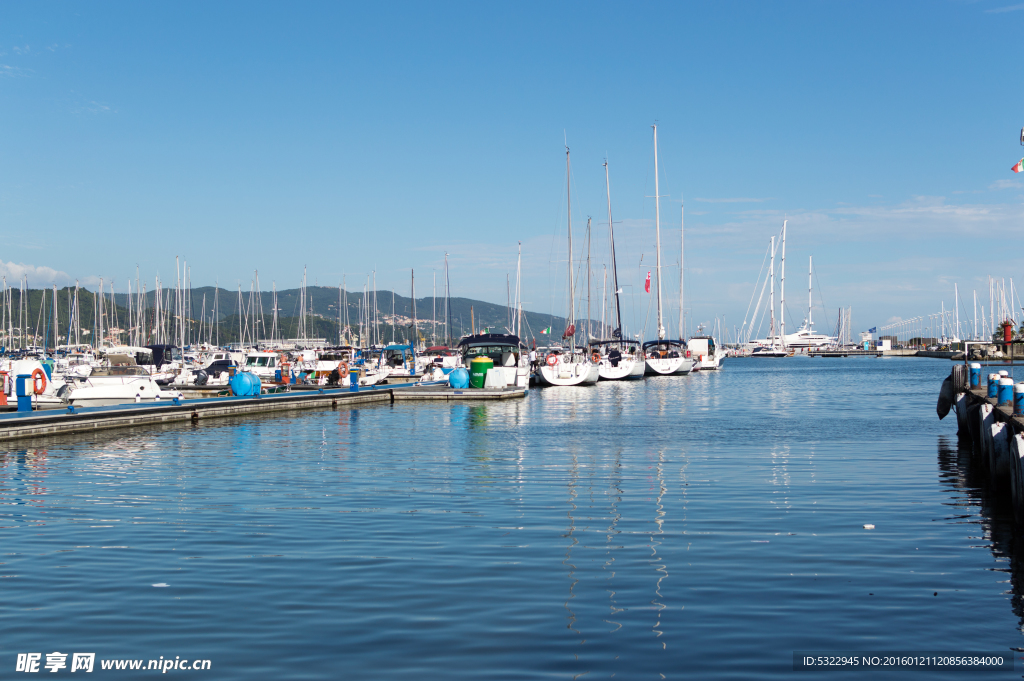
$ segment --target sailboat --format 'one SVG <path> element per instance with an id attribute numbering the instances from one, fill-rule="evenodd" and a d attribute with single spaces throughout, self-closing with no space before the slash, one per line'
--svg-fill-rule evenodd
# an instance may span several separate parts
<path id="1" fill-rule="evenodd" d="M 802 325 L 795 333 L 784 336 L 784 342 L 787 347 L 798 351 L 829 346 L 835 342 L 835 338 L 827 335 L 815 332 L 813 328 L 813 302 L 812 298 L 813 284 L 813 258 L 809 255 L 808 314 Z"/>
<path id="2" fill-rule="evenodd" d="M 788 352 L 781 343 L 776 331 L 775 304 L 775 272 L 774 268 L 776 252 L 775 239 L 773 234 L 770 243 L 769 294 L 769 308 L 770 312 L 769 333 L 769 339 L 753 341 L 754 346 L 751 352 L 751 357 L 770 357 L 775 358 L 789 356 Z M 782 233 L 783 245 L 783 264 L 784 262 L 784 250 L 786 222 L 785 220 Z M 784 296 L 782 306 L 784 310 Z M 783 282 L 784 280 L 784 268 L 783 270 Z"/>
<path id="3" fill-rule="evenodd" d="M 576 331 L 574 307 L 575 303 L 575 282 L 572 259 L 571 192 L 571 169 L 569 148 L 566 146 L 567 172 L 567 201 L 569 300 L 569 308 L 568 325 L 562 335 L 563 342 L 568 342 L 568 347 L 550 348 L 540 365 L 536 375 L 541 382 L 551 386 L 595 385 L 599 379 L 598 364 L 581 348 L 577 348 L 575 340 Z"/>
<path id="4" fill-rule="evenodd" d="M 606 160 L 604 166 L 606 173 L 606 187 L 614 296 L 615 300 L 616 328 L 612 333 L 613 339 L 591 341 L 590 346 L 599 357 L 598 368 L 600 379 L 605 380 L 642 379 L 645 374 L 646 363 L 642 349 L 638 341 L 623 338 L 621 317 L 620 290 L 618 285 L 613 224 L 611 208 L 608 164 Z M 602 328 L 604 330 L 602 313 Z"/>
<path id="5" fill-rule="evenodd" d="M 654 144 L 656 224 L 656 258 L 658 339 L 643 344 L 643 350 L 646 355 L 646 373 L 660 375 L 687 374 L 694 364 L 686 355 L 685 343 L 681 340 L 666 340 L 666 331 L 663 321 L 661 271 L 660 232 L 660 200 L 658 188 L 657 126 L 652 124 Z"/>

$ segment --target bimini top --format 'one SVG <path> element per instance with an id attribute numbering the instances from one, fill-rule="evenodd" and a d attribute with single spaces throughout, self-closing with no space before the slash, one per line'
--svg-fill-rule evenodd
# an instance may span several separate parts
<path id="1" fill-rule="evenodd" d="M 412 345 L 390 344 L 381 349 L 384 351 L 413 351 Z"/>
<path id="2" fill-rule="evenodd" d="M 468 336 L 460 341 L 459 347 L 474 345 L 512 345 L 518 347 L 526 347 L 517 336 L 504 334 L 480 334 Z"/>
<path id="3" fill-rule="evenodd" d="M 680 340 L 674 340 L 666 339 L 664 340 L 660 340 L 650 341 L 643 343 L 642 347 L 645 351 L 650 347 L 661 345 L 672 346 L 670 345 L 681 346 L 685 346 L 684 342 Z"/>
<path id="4" fill-rule="evenodd" d="M 639 346 L 640 344 L 638 340 L 620 339 L 616 339 L 612 340 L 592 340 L 589 344 L 590 346 L 611 345 L 622 345 Z"/>

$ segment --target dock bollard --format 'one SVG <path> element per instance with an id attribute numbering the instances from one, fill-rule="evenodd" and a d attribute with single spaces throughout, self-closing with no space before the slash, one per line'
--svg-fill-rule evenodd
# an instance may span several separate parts
<path id="1" fill-rule="evenodd" d="M 969 367 L 970 385 L 971 389 L 980 387 L 981 371 L 981 367 L 980 363 L 971 363 Z"/>
<path id="2" fill-rule="evenodd" d="M 998 396 L 998 383 L 1000 376 L 996 373 L 989 373 L 987 381 L 987 397 L 994 398 Z"/>
<path id="3" fill-rule="evenodd" d="M 1024 415 L 1024 382 L 1014 384 L 1013 403 L 1013 415 L 1020 416 Z"/>
<path id="4" fill-rule="evenodd" d="M 998 404 L 1009 406 L 1013 404 L 1013 379 L 1007 377 L 1003 377 L 999 379 L 998 394 Z"/>
<path id="5" fill-rule="evenodd" d="M 352 370 L 349 372 L 350 380 L 350 392 L 359 392 L 359 385 L 358 381 L 359 375 L 358 370 Z"/>
<path id="6" fill-rule="evenodd" d="M 17 411 L 21 412 L 24 411 L 32 412 L 32 398 L 30 393 L 27 388 L 27 383 L 31 380 L 31 376 L 26 374 L 19 374 L 16 378 Z"/>

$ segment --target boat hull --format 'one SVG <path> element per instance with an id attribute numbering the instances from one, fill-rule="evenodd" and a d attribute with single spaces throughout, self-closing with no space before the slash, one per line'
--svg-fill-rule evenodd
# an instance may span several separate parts
<path id="1" fill-rule="evenodd" d="M 683 375 L 689 373 L 693 367 L 693 360 L 685 357 L 670 357 L 668 358 L 648 358 L 645 363 L 646 365 L 646 374 L 651 375 Z"/>
<path id="2" fill-rule="evenodd" d="M 543 364 L 536 373 L 537 378 L 542 385 L 557 386 L 592 385 L 597 383 L 600 377 L 598 366 L 590 361 L 566 363 L 560 361 L 554 365 Z"/>
<path id="3" fill-rule="evenodd" d="M 632 359 L 624 358 L 618 361 L 618 366 L 613 366 L 610 360 L 603 358 L 598 366 L 600 380 L 635 380 L 642 379 L 646 372 L 645 360 L 641 359 Z"/>

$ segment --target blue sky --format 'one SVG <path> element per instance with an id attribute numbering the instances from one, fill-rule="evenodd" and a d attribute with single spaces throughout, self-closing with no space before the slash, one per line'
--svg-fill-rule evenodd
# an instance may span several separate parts
<path id="1" fill-rule="evenodd" d="M 523 241 L 524 301 L 534 311 L 565 313 L 565 139 L 573 151 L 573 214 L 578 260 L 588 214 L 594 219 L 593 258 L 597 277 L 608 258 L 603 160 L 609 159 L 620 268 L 632 331 L 644 323 L 648 300 L 639 291 L 654 256 L 652 122 L 659 125 L 666 305 L 677 308 L 679 199 L 687 201 L 687 313 L 697 322 L 724 315 L 729 328 L 742 322 L 769 239 L 788 216 L 789 321 L 804 317 L 807 257 L 813 254 L 830 320 L 839 306 L 852 306 L 857 329 L 930 312 L 953 302 L 952 284 L 987 295 L 987 274 L 1024 283 L 1021 253 L 1024 186 L 1009 169 L 1024 153 L 1017 140 L 1024 116 L 1019 46 L 1024 3 L 979 1 L 903 3 L 495 3 L 343 4 L 175 3 L 4 3 L 0 8 L 0 218 L 6 237 L 0 267 L 12 278 L 28 272 L 32 283 L 110 280 L 122 291 L 137 264 L 151 289 L 155 275 L 171 280 L 176 254 L 190 262 L 193 283 L 246 287 L 257 268 L 263 288 L 296 286 L 306 265 L 311 282 L 357 288 L 375 268 L 379 287 L 407 292 L 410 267 L 424 285 L 450 252 L 453 294 L 502 302 L 519 241 Z"/>

